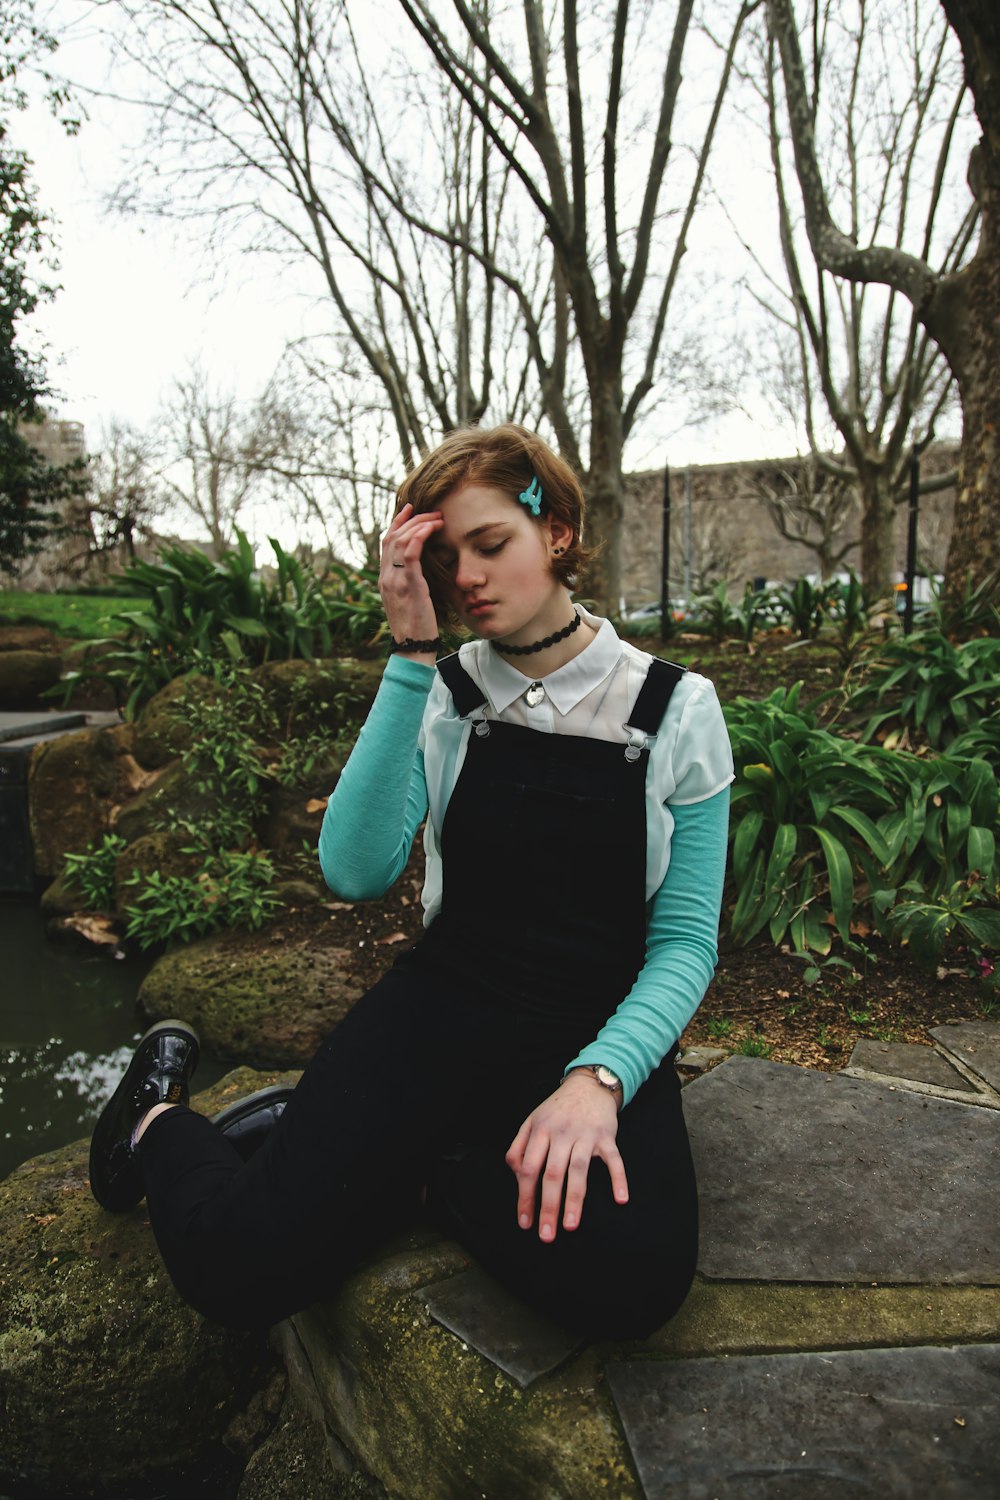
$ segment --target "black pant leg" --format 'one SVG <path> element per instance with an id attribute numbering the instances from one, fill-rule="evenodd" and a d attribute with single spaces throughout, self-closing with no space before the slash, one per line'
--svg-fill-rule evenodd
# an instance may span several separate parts
<path id="1" fill-rule="evenodd" d="M 152 1122 L 141 1142 L 140 1153 L 151 1221 L 166 1267 L 182 1296 L 215 1322 L 244 1327 L 266 1326 L 330 1293 L 348 1268 L 390 1233 L 415 1217 L 428 1162 L 450 1120 L 470 1105 L 450 1080 L 468 1078 L 468 1058 L 484 1055 L 482 1014 L 444 987 L 405 970 L 392 969 L 349 1013 L 310 1061 L 279 1122 L 261 1150 L 246 1165 L 210 1122 L 188 1110 L 169 1110 Z"/>

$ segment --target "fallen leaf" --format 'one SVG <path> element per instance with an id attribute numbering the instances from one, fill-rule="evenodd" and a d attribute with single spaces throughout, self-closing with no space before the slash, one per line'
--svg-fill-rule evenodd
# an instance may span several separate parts
<path id="1" fill-rule="evenodd" d="M 376 944 L 387 945 L 393 944 L 406 940 L 407 934 L 401 931 L 398 931 L 387 936 L 375 940 Z"/>
<path id="2" fill-rule="evenodd" d="M 310 798 L 305 805 L 305 811 L 310 814 L 322 811 L 327 807 L 328 798 Z"/>

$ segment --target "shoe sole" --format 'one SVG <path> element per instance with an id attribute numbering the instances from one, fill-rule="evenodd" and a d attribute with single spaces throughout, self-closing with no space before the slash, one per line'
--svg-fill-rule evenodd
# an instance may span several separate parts
<path id="1" fill-rule="evenodd" d="M 91 1141 L 88 1170 L 92 1193 L 98 1203 L 113 1212 L 125 1212 L 136 1205 L 143 1197 L 140 1183 L 137 1197 L 130 1194 L 116 1195 L 113 1189 L 119 1182 L 102 1181 L 101 1156 L 107 1156 L 115 1142 L 102 1140 L 102 1126 L 106 1137 L 110 1130 L 110 1121 L 114 1116 L 121 1099 L 136 1088 L 138 1079 L 146 1075 L 136 1067 L 138 1053 L 146 1042 L 164 1032 L 181 1033 L 193 1043 L 196 1067 L 200 1049 L 199 1035 L 188 1024 L 178 1020 L 167 1020 L 153 1025 L 141 1036 L 134 1049 L 133 1057 L 118 1086 L 103 1108 L 95 1126 Z"/>
<path id="2" fill-rule="evenodd" d="M 294 1090 L 291 1086 L 272 1085 L 262 1089 L 233 1103 L 211 1117 L 212 1123 L 221 1129 L 239 1122 L 256 1112 L 261 1106 L 271 1102 L 287 1102 Z"/>

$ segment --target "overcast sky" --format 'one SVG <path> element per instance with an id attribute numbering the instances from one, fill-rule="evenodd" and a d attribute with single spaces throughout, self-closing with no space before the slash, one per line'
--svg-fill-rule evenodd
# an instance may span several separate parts
<path id="1" fill-rule="evenodd" d="M 60 396 L 52 405 L 54 415 L 83 422 L 92 447 L 110 417 L 145 425 L 194 360 L 221 386 L 248 398 L 262 391 L 287 342 L 309 329 L 311 302 L 293 276 L 276 276 L 273 262 L 234 258 L 230 264 L 207 266 L 194 226 L 124 218 L 105 207 L 120 174 L 122 144 L 141 132 L 141 111 L 110 99 L 87 97 L 88 117 L 78 136 L 69 139 L 41 103 L 13 120 L 13 134 L 31 157 L 40 203 L 53 220 L 58 245 L 60 293 L 34 316 L 31 327 L 48 343 L 50 377 Z M 91 90 L 127 92 L 129 81 L 119 66 L 112 75 L 107 48 L 88 18 L 92 8 L 82 0 L 55 0 L 44 16 L 61 43 L 54 67 Z M 738 414 L 669 437 L 670 460 L 676 464 L 766 455 L 782 445 L 759 411 L 756 422 Z M 652 431 L 642 458 L 658 463 L 669 439 Z"/>

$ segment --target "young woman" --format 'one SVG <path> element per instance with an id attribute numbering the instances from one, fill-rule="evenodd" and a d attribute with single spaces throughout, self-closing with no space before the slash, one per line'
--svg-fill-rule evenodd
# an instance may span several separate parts
<path id="1" fill-rule="evenodd" d="M 712 684 L 620 642 L 612 626 L 573 604 L 568 586 L 584 562 L 582 490 L 570 469 L 532 432 L 510 425 L 454 432 L 405 479 L 383 546 L 380 584 L 393 650 L 373 708 L 327 808 L 319 848 L 327 882 L 349 901 L 377 897 L 399 876 L 425 817 L 425 935 L 348 1014 L 312 1061 L 286 1104 L 267 1093 L 214 1124 L 185 1107 L 198 1043 L 180 1022 L 149 1032 L 96 1129 L 91 1163 L 94 1194 L 106 1207 L 129 1208 L 145 1193 L 156 1238 L 176 1287 L 209 1318 L 237 1326 L 266 1325 L 320 1297 L 381 1238 L 424 1212 L 527 1302 L 584 1336 L 644 1337 L 678 1309 L 693 1278 L 697 1246 L 697 1195 L 673 1062 L 679 1038 L 713 974 L 726 845 L 732 756 Z M 439 626 L 451 617 L 478 637 L 440 662 Z M 262 1146 L 251 1154 L 235 1136 L 264 1124 Z"/>

